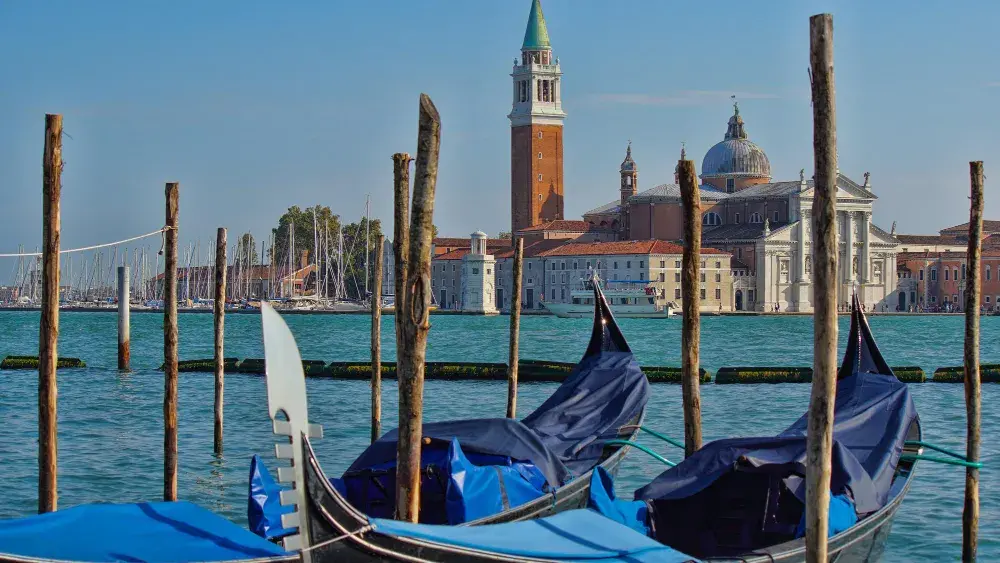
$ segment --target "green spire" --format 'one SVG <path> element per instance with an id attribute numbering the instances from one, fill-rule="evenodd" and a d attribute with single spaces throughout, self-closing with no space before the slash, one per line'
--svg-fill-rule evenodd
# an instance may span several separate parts
<path id="1" fill-rule="evenodd" d="M 550 41 L 541 7 L 540 0 L 533 0 L 531 9 L 522 47 L 522 50 L 534 50 L 551 49 Z"/>

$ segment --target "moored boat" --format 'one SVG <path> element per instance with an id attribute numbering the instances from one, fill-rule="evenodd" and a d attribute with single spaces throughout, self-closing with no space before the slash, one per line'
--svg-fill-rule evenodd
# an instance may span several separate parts
<path id="1" fill-rule="evenodd" d="M 656 289 L 649 281 L 611 281 L 599 279 L 595 272 L 592 278 L 584 281 L 581 288 L 570 290 L 570 302 L 541 301 L 542 306 L 556 316 L 562 318 L 585 318 L 593 314 L 594 298 L 593 285 L 601 285 L 606 300 L 613 314 L 619 318 L 665 318 L 674 316 L 675 303 L 666 301 L 657 294 Z"/>

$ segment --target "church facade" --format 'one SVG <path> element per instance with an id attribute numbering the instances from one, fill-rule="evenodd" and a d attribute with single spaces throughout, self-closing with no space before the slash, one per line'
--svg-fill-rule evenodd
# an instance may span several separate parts
<path id="1" fill-rule="evenodd" d="M 815 188 L 802 170 L 797 181 L 772 182 L 769 160 L 763 150 L 749 139 L 738 106 L 734 106 L 724 139 L 709 150 L 702 161 L 700 191 L 704 245 L 731 252 L 734 275 L 733 308 L 737 310 L 812 312 L 813 308 L 811 212 Z M 897 238 L 872 222 L 872 209 L 876 198 L 867 173 L 861 184 L 838 172 L 837 184 L 838 272 L 838 302 L 847 303 L 855 286 L 865 306 L 895 304 Z M 678 180 L 639 192 L 638 167 L 629 148 L 620 169 L 621 179 L 619 198 L 584 214 L 584 220 L 590 225 L 616 230 L 622 240 L 658 239 L 676 241 L 683 239 L 683 219 Z"/>

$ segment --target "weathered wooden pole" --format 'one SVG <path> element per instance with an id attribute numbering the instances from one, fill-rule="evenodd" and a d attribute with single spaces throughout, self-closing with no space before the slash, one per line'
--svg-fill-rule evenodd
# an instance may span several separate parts
<path id="1" fill-rule="evenodd" d="M 409 236 L 409 200 L 410 196 L 409 181 L 409 165 L 412 159 L 408 153 L 397 153 L 393 155 L 394 183 L 394 232 L 393 236 L 395 309 L 394 320 L 397 353 L 403 346 L 402 313 L 405 309 L 406 293 L 405 289 L 408 270 Z"/>
<path id="2" fill-rule="evenodd" d="M 814 121 L 814 154 L 815 194 L 812 209 L 814 297 L 814 368 L 808 417 L 806 479 L 806 560 L 814 563 L 827 562 L 828 510 L 830 499 L 831 467 L 837 361 L 837 279 L 836 187 L 837 165 L 835 96 L 833 61 L 833 27 L 831 14 L 823 14 L 810 17 L 810 60 L 812 80 L 812 102 Z"/>
<path id="3" fill-rule="evenodd" d="M 128 266 L 118 266 L 118 370 L 130 370 L 130 302 L 129 279 L 129 270 Z"/>
<path id="4" fill-rule="evenodd" d="M 682 390 L 685 436 L 685 457 L 690 456 L 702 446 L 699 368 L 700 358 L 700 306 L 701 302 L 699 277 L 701 248 L 701 227 L 700 196 L 694 161 L 684 159 L 682 154 L 682 159 L 677 162 L 683 210 L 684 242 L 682 260 L 682 333 L 681 341 L 682 369 Z"/>
<path id="5" fill-rule="evenodd" d="M 516 414 L 518 375 L 519 349 L 519 328 L 521 312 L 522 273 L 523 265 L 523 238 L 518 238 L 515 244 L 512 278 L 513 279 L 511 299 L 508 370 L 507 374 L 508 382 L 508 392 L 506 418 L 515 418 Z"/>
<path id="6" fill-rule="evenodd" d="M 46 114 L 43 165 L 43 225 L 41 313 L 39 343 L 38 418 L 39 428 L 38 433 L 39 455 L 38 508 L 40 514 L 57 510 L 57 357 L 57 348 L 59 329 L 59 279 L 60 211 L 62 158 L 62 115 Z"/>
<path id="7" fill-rule="evenodd" d="M 164 426 L 164 501 L 173 501 L 177 499 L 178 442 L 177 429 L 178 374 L 177 275 L 178 202 L 179 194 L 179 183 L 166 183 L 165 258 L 163 301 L 164 301 L 164 361 L 165 387 L 163 408 Z"/>
<path id="8" fill-rule="evenodd" d="M 371 442 L 375 442 L 381 434 L 381 318 L 383 271 L 383 252 L 385 236 L 380 234 L 377 238 L 373 249 L 374 259 L 374 277 L 371 302 L 371 403 Z"/>
<path id="9" fill-rule="evenodd" d="M 215 279 L 213 311 L 214 315 L 214 361 L 215 391 L 214 414 L 214 452 L 218 455 L 222 455 L 223 451 L 224 387 L 224 330 L 225 318 L 227 259 L 226 253 L 227 241 L 227 229 L 220 227 L 217 232 L 217 243 L 215 261 Z"/>
<path id="10" fill-rule="evenodd" d="M 397 316 L 402 316 L 402 344 L 397 351 L 397 372 L 399 392 L 399 432 L 397 458 L 397 481 L 396 486 L 397 520 L 418 522 L 420 494 L 420 457 L 421 453 L 423 390 L 426 344 L 430 327 L 429 312 L 431 301 L 431 270 L 432 222 L 440 143 L 440 117 L 430 98 L 425 94 L 420 94 L 418 143 L 409 238 L 409 257 L 405 289 L 405 307 L 401 310 L 397 307 Z"/>
<path id="11" fill-rule="evenodd" d="M 970 162 L 971 188 L 971 200 L 967 262 L 968 281 L 965 297 L 964 381 L 967 412 L 967 452 L 966 457 L 969 462 L 978 462 L 980 457 L 981 421 L 981 397 L 979 333 L 979 318 L 981 286 L 980 271 L 983 211 L 984 205 L 984 174 L 982 161 Z M 965 496 L 963 514 L 963 537 L 962 558 L 964 562 L 974 562 L 977 556 L 979 508 L 979 468 L 966 467 Z"/>

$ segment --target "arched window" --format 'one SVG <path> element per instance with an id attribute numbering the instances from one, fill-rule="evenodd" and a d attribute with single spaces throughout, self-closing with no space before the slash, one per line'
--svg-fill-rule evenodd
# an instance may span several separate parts
<path id="1" fill-rule="evenodd" d="M 762 223 L 763 221 L 762 217 L 760 213 L 755 212 L 750 215 L 749 219 L 749 223 L 756 224 Z"/>
<path id="2" fill-rule="evenodd" d="M 721 218 L 718 213 L 712 212 L 707 212 L 703 214 L 703 225 L 710 226 L 714 226 L 722 224 Z"/>

